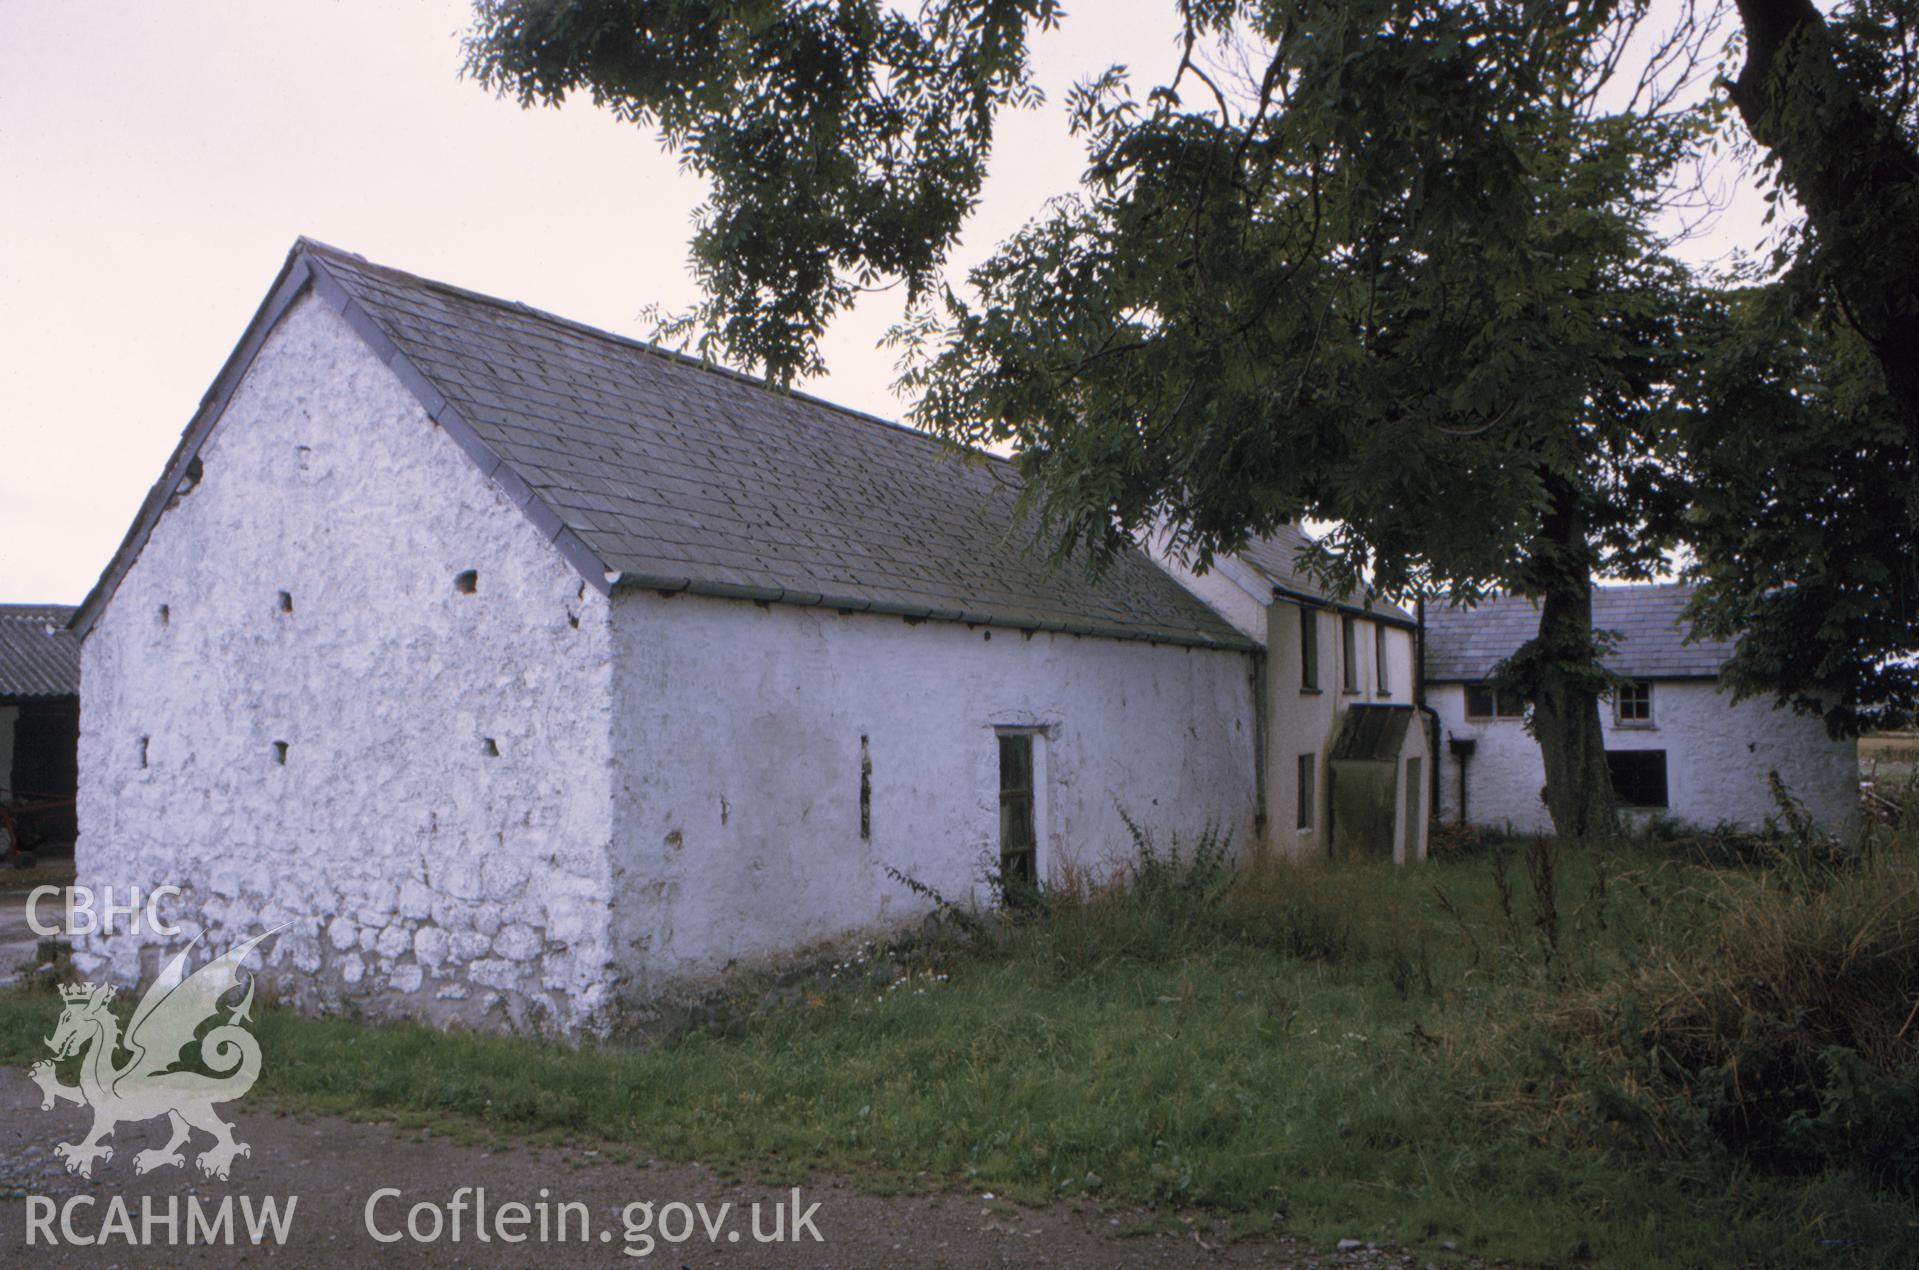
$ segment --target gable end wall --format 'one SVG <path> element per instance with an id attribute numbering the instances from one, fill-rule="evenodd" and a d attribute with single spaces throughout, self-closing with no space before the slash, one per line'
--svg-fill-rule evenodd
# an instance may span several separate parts
<path id="1" fill-rule="evenodd" d="M 337 313 L 309 295 L 289 310 L 267 340 L 202 451 L 203 478 L 165 513 L 83 645 L 79 881 L 96 888 L 181 886 L 179 939 L 123 934 L 79 940 L 79 968 L 131 983 L 204 925 L 213 947 L 283 924 L 267 979 L 284 998 L 320 1008 L 352 999 L 368 1009 L 489 1025 L 590 1027 L 607 1000 L 606 845 L 610 839 L 610 685 L 608 605 L 457 447 Z M 477 569 L 477 592 L 460 595 L 453 577 Z"/>

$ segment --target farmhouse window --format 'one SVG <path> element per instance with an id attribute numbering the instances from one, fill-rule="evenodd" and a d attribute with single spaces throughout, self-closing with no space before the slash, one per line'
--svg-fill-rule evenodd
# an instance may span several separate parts
<path id="1" fill-rule="evenodd" d="M 1382 697 L 1391 695 L 1388 659 L 1389 655 L 1387 629 L 1384 624 L 1376 622 L 1373 626 L 1376 682 L 1377 694 Z"/>
<path id="2" fill-rule="evenodd" d="M 1314 826 L 1314 801 L 1316 789 L 1316 756 L 1310 752 L 1298 756 L 1297 829 L 1308 830 Z"/>
<path id="3" fill-rule="evenodd" d="M 1319 688 L 1318 614 L 1314 609 L 1303 606 L 1299 608 L 1301 664 L 1301 687 L 1303 691 L 1317 692 Z"/>
<path id="4" fill-rule="evenodd" d="M 1470 719 L 1511 719 L 1522 718 L 1525 713 L 1525 703 L 1523 697 L 1510 691 L 1500 691 L 1485 683 L 1475 683 L 1466 685 L 1466 716 Z"/>
<path id="5" fill-rule="evenodd" d="M 1652 683 L 1644 681 L 1636 681 L 1620 685 L 1615 691 L 1614 700 L 1616 722 L 1625 725 L 1629 724 L 1650 725 L 1653 721 Z"/>
<path id="6" fill-rule="evenodd" d="M 1037 885 L 1033 745 L 1033 735 L 1026 732 L 1000 732 L 998 736 L 1000 828 L 1000 872 L 1003 883 L 1022 883 L 1029 887 Z"/>
<path id="7" fill-rule="evenodd" d="M 1665 808 L 1669 806 L 1667 776 L 1667 754 L 1665 750 L 1607 751 L 1606 757 L 1616 798 L 1621 805 L 1636 808 Z"/>
<path id="8" fill-rule="evenodd" d="M 1341 624 L 1343 674 L 1343 688 L 1346 693 L 1353 694 L 1360 692 L 1360 675 L 1357 651 L 1357 620 L 1350 616 L 1342 616 Z"/>

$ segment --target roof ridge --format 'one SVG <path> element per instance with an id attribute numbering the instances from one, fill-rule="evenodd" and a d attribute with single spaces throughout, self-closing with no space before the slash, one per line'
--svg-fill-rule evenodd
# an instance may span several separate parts
<path id="1" fill-rule="evenodd" d="M 884 427 L 953 454 L 979 457 L 1018 470 L 1011 459 L 974 446 L 957 443 L 915 427 L 799 389 L 776 386 L 770 380 L 703 358 L 578 320 L 547 309 L 432 278 L 368 259 L 363 255 L 300 234 L 295 248 L 349 262 L 354 266 L 400 277 L 414 285 L 443 292 L 477 303 L 530 315 L 617 345 L 655 356 L 684 367 L 706 371 L 744 384 L 821 407 L 864 423 Z"/>

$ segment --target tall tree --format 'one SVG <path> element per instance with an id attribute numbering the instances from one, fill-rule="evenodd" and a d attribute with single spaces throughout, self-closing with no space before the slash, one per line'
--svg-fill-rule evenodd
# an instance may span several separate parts
<path id="1" fill-rule="evenodd" d="M 1908 453 L 1919 453 L 1919 231 L 1919 7 L 1910 0 L 1853 0 L 1839 6 L 1830 22 L 1810 0 L 1738 0 L 1748 55 L 1730 94 L 1749 130 L 1806 213 L 1796 266 L 1807 282 L 1826 292 L 1865 343 L 1885 376 L 1889 404 L 1900 424 Z M 1908 520 L 1919 526 L 1919 484 L 1908 484 Z"/>
<path id="2" fill-rule="evenodd" d="M 818 333 L 862 284 L 902 277 L 920 303 L 903 332 L 919 421 L 957 439 L 1012 444 L 1043 512 L 1073 541 L 1104 550 L 1163 521 L 1201 561 L 1306 514 L 1340 522 L 1323 567 L 1348 577 L 1367 569 L 1384 588 L 1441 580 L 1462 599 L 1501 585 L 1542 599 L 1542 629 L 1507 671 L 1533 698 L 1553 818 L 1563 833 L 1605 832 L 1614 817 L 1600 742 L 1598 643 L 1590 622 L 1592 573 L 1642 574 L 1657 561 L 1677 512 L 1665 451 L 1672 331 L 1688 288 L 1682 270 L 1659 254 L 1650 228 L 1674 167 L 1697 142 L 1697 119 L 1629 92 L 1609 111 L 1622 46 L 1645 5 L 1568 6 L 1536 0 L 1182 0 L 1180 55 L 1166 79 L 1140 94 L 1117 68 L 1087 79 L 1068 104 L 1089 151 L 1082 194 L 1054 202 L 956 290 L 940 286 L 941 267 L 981 186 L 997 110 L 1033 99 L 1025 39 L 1060 15 L 1051 0 L 935 0 L 910 17 L 870 0 L 679 3 L 669 0 L 482 0 L 468 54 L 473 73 L 531 105 L 581 91 L 636 122 L 655 124 L 714 188 L 693 245 L 708 297 L 698 317 L 709 348 L 784 377 L 818 368 Z"/>

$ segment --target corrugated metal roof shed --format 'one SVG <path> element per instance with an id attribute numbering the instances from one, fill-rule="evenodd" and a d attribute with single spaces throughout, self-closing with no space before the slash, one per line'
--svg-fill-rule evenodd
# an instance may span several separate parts
<path id="1" fill-rule="evenodd" d="M 79 642 L 64 630 L 75 610 L 68 606 L 0 604 L 0 698 L 52 698 L 78 695 L 80 676 Z"/>
<path id="2" fill-rule="evenodd" d="M 1618 644 L 1602 663 L 1616 673 L 1637 678 L 1715 678 L 1734 650 L 1731 641 L 1686 641 L 1691 630 L 1682 617 L 1693 591 L 1685 584 L 1598 586 L 1594 592 L 1594 627 L 1619 634 Z M 1537 632 L 1539 608 L 1531 599 L 1503 595 L 1471 609 L 1427 607 L 1426 677 L 1429 682 L 1478 681 L 1489 676 L 1497 665 Z"/>

